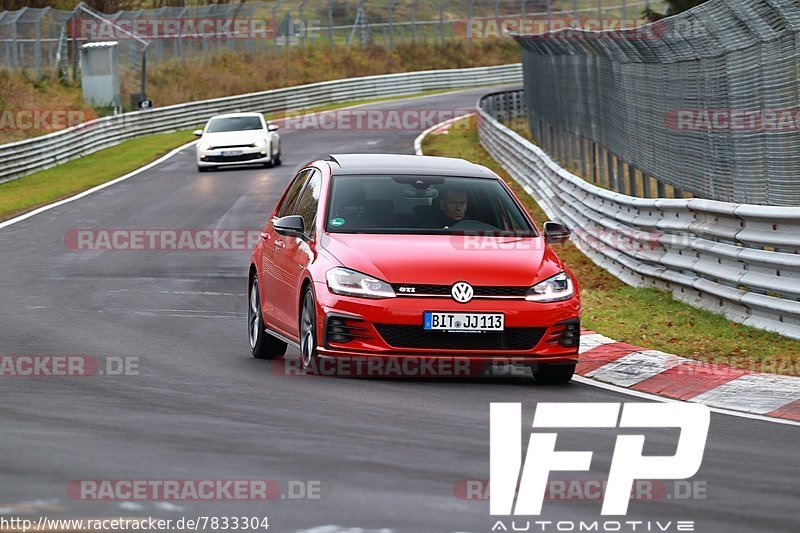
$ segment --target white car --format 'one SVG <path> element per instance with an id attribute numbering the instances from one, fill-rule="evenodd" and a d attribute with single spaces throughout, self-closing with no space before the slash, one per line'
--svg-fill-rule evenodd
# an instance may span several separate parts
<path id="1" fill-rule="evenodd" d="M 277 132 L 278 126 L 268 123 L 260 113 L 233 113 L 214 116 L 210 119 L 203 130 L 197 130 L 193 133 L 200 138 L 195 146 L 198 171 L 203 171 L 223 166 L 259 164 L 269 167 L 281 164 L 280 137 Z"/>

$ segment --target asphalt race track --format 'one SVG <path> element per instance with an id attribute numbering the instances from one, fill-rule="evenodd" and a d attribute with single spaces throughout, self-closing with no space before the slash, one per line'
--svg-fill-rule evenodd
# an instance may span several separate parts
<path id="1" fill-rule="evenodd" d="M 0 354 L 76 354 L 98 358 L 138 358 L 138 375 L 70 377 L 0 377 L 0 515 L 64 517 L 154 516 L 175 519 L 185 516 L 269 516 L 270 531 L 338 531 L 328 525 L 388 532 L 489 532 L 493 525 L 487 501 L 458 498 L 462 480 L 484 480 L 489 478 L 489 402 L 523 402 L 523 441 L 537 402 L 619 402 L 643 400 L 575 382 L 565 386 L 536 386 L 524 378 L 456 380 L 385 380 L 280 375 L 269 362 L 252 359 L 248 349 L 246 318 L 246 273 L 249 251 L 74 251 L 65 244 L 65 235 L 77 228 L 260 229 L 294 170 L 312 158 L 335 152 L 413 152 L 412 143 L 419 131 L 282 131 L 283 166 L 273 169 L 237 169 L 198 174 L 192 147 L 130 179 L 0 230 Z M 706 489 L 703 497 L 632 501 L 626 520 L 660 521 L 695 520 L 695 532 L 796 531 L 800 528 L 800 427 L 713 414 L 703 465 L 695 478 Z M 322 499 L 255 501 L 84 501 L 67 491 L 72 480 L 264 479 L 322 482 Z M 616 431 L 583 429 L 561 432 L 558 449 L 596 450 L 591 471 L 562 477 L 606 480 Z M 486 89 L 373 104 L 374 109 L 450 109 L 471 107 Z M 599 520 L 601 501 L 572 500 L 545 503 L 544 520 Z M 677 430 L 647 430 L 646 454 L 674 454 Z"/>

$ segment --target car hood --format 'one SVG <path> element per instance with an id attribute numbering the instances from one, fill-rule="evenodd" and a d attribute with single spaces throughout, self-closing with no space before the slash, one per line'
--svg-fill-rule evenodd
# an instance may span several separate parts
<path id="1" fill-rule="evenodd" d="M 263 130 L 250 130 L 246 131 L 224 132 L 205 133 L 202 137 L 202 141 L 212 146 L 229 145 L 248 145 L 253 143 L 258 139 L 262 139 L 266 138 L 266 132 Z"/>
<path id="2" fill-rule="evenodd" d="M 531 286 L 564 270 L 563 264 L 544 242 L 544 238 L 486 237 L 436 235 L 387 235 L 326 233 L 319 243 L 344 266 L 392 283 L 449 285 L 458 281 L 465 281 L 473 285 Z"/>

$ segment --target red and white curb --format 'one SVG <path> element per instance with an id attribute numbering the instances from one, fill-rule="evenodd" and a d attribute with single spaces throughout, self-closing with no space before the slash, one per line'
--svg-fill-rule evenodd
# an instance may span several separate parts
<path id="1" fill-rule="evenodd" d="M 773 374 L 753 373 L 728 366 L 706 363 L 662 352 L 629 345 L 590 331 L 584 331 L 581 338 L 580 359 L 575 372 L 582 376 L 628 389 L 674 399 L 701 403 L 718 408 L 789 420 L 800 421 L 800 378 Z"/>

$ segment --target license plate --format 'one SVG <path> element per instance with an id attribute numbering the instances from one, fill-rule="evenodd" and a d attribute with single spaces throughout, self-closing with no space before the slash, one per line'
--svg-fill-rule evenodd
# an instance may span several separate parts
<path id="1" fill-rule="evenodd" d="M 468 313 L 446 312 L 424 312 L 423 317 L 423 330 L 463 331 L 503 331 L 504 327 L 504 315 L 500 313 Z"/>
<path id="2" fill-rule="evenodd" d="M 223 151 L 221 152 L 221 156 L 225 157 L 226 156 L 234 156 L 241 155 L 243 151 L 239 150 L 234 150 L 230 151 Z"/>

